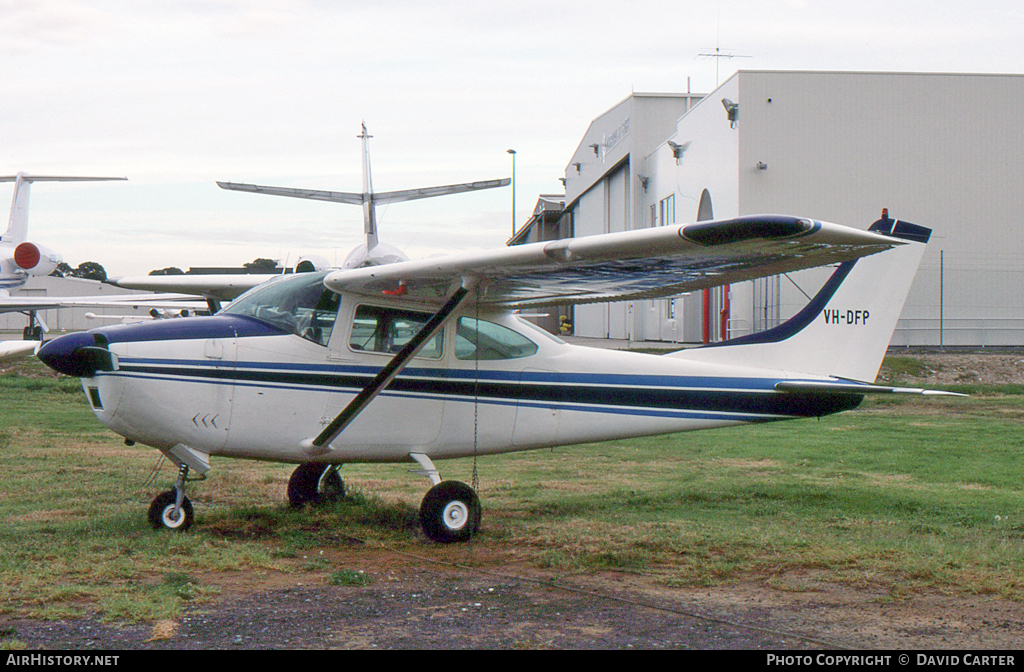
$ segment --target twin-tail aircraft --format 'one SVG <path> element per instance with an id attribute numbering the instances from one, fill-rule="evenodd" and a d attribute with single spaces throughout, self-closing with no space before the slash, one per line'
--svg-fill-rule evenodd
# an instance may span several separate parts
<path id="1" fill-rule="evenodd" d="M 142 305 L 153 309 L 183 307 L 182 300 L 193 298 L 186 296 L 177 297 L 159 296 L 105 295 L 65 297 L 29 297 L 11 296 L 11 292 L 22 288 L 31 276 L 45 276 L 53 272 L 62 261 L 61 255 L 45 245 L 28 240 L 28 223 L 30 185 L 34 182 L 72 182 L 126 180 L 122 177 L 39 176 L 20 172 L 12 176 L 0 176 L 0 182 L 14 182 L 14 195 L 7 229 L 0 237 L 0 313 L 20 312 L 28 316 L 29 322 L 24 332 L 24 341 L 0 341 L 0 359 L 31 355 L 39 348 L 45 325 L 36 313 L 46 310 L 67 307 L 131 307 Z"/>
<path id="2" fill-rule="evenodd" d="M 478 531 L 481 503 L 470 485 L 440 478 L 437 460 L 832 414 L 856 407 L 867 393 L 930 393 L 873 384 L 931 230 L 884 216 L 866 231 L 800 217 L 774 215 L 750 216 L 528 244 L 415 262 L 378 249 L 373 205 L 386 197 L 371 191 L 364 125 L 364 193 L 352 194 L 221 183 L 228 189 L 363 204 L 366 241 L 344 268 L 286 275 L 251 289 L 213 316 L 104 327 L 56 338 L 40 349 L 39 358 L 58 372 L 79 377 L 96 418 L 127 441 L 155 447 L 179 467 L 174 487 L 153 499 L 148 516 L 154 528 L 188 529 L 194 513 L 184 488 L 190 471 L 206 474 L 214 456 L 297 463 L 288 485 L 288 500 L 297 507 L 337 495 L 345 489 L 337 468 L 348 462 L 412 462 L 432 484 L 422 501 L 419 518 L 427 538 L 440 542 L 466 541 Z M 661 356 L 570 345 L 521 318 L 516 311 L 555 305 L 656 298 L 822 265 L 836 265 L 832 275 L 804 309 L 776 329 Z"/>

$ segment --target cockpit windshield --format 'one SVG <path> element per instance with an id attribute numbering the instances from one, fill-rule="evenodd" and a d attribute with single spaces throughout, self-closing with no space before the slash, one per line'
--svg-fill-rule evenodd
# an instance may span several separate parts
<path id="1" fill-rule="evenodd" d="M 272 325 L 318 344 L 326 346 L 335 322 L 340 303 L 340 295 L 325 288 L 323 282 L 326 272 L 289 275 L 259 286 L 241 296 L 220 312 L 226 314 L 247 316 Z"/>

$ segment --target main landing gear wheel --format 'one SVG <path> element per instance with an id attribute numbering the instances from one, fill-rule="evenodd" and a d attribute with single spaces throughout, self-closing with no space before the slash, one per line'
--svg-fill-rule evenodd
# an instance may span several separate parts
<path id="1" fill-rule="evenodd" d="M 435 542 L 448 543 L 467 541 L 477 532 L 481 517 L 481 508 L 479 500 L 475 492 L 470 486 L 458 481 L 443 481 L 427 491 L 420 508 L 420 522 L 426 536 Z"/>
<path id="2" fill-rule="evenodd" d="M 177 490 L 169 490 L 158 495 L 151 503 L 148 514 L 149 522 L 154 529 L 166 529 L 184 531 L 189 529 L 193 521 L 193 510 L 190 500 L 186 497 L 182 498 L 181 506 L 177 507 Z"/>
<path id="3" fill-rule="evenodd" d="M 337 466 L 311 462 L 299 465 L 290 477 L 288 485 L 288 496 L 290 505 L 294 508 L 300 508 L 307 505 L 315 506 L 322 503 L 340 500 L 345 497 L 345 488 L 344 483 L 338 472 Z"/>

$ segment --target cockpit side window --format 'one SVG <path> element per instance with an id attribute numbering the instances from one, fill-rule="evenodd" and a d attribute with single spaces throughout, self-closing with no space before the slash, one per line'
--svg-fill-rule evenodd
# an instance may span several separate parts
<path id="1" fill-rule="evenodd" d="M 340 295 L 325 288 L 322 281 L 327 273 L 303 273 L 282 278 L 260 286 L 242 295 L 220 313 L 248 316 L 267 323 L 326 347 L 334 326 L 341 299 Z"/>
<path id="2" fill-rule="evenodd" d="M 399 352 L 430 319 L 431 314 L 367 305 L 361 305 L 356 308 L 349 343 L 351 350 L 393 354 Z M 442 355 L 442 335 L 438 334 L 425 345 L 416 356 L 438 360 Z"/>
<path id="3" fill-rule="evenodd" d="M 466 317 L 461 317 L 457 323 L 455 352 L 458 360 L 492 360 L 515 359 L 531 356 L 537 352 L 538 346 L 532 341 L 516 331 L 495 323 Z"/>

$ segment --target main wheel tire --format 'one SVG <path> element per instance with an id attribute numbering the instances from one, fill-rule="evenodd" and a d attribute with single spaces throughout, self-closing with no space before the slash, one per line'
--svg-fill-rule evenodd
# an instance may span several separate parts
<path id="1" fill-rule="evenodd" d="M 288 488 L 288 496 L 290 505 L 294 508 L 300 508 L 307 505 L 317 505 L 325 502 L 341 500 L 345 495 L 345 485 L 335 466 L 319 463 L 306 463 L 298 466 L 289 479 Z"/>
<path id="2" fill-rule="evenodd" d="M 441 543 L 463 542 L 469 540 L 478 530 L 481 518 L 481 507 L 478 496 L 470 486 L 458 481 L 444 481 L 434 486 L 426 493 L 420 508 L 420 522 L 426 536 L 432 540 Z"/>
<path id="3" fill-rule="evenodd" d="M 175 490 L 169 490 L 159 495 L 152 501 L 148 513 L 149 522 L 154 529 L 166 529 L 180 531 L 186 531 L 191 527 L 193 520 L 193 511 L 191 503 L 187 497 L 183 497 L 180 509 L 176 508 L 177 494 Z"/>

